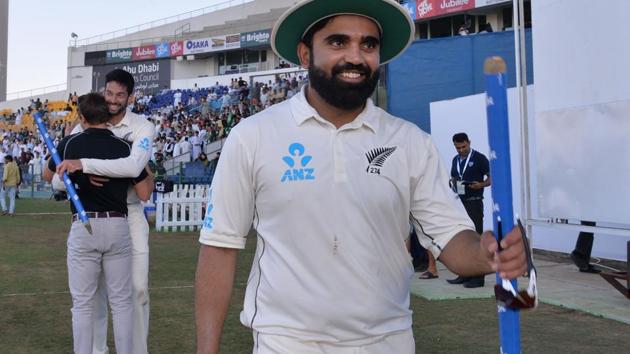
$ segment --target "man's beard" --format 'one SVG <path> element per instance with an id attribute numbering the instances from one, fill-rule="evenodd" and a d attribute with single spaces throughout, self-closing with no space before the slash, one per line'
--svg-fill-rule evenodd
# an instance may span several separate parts
<path id="1" fill-rule="evenodd" d="M 332 77 L 329 78 L 325 71 L 315 66 L 313 62 L 313 57 L 311 54 L 311 62 L 308 70 L 310 86 L 329 104 L 337 108 L 349 111 L 357 109 L 365 105 L 366 101 L 372 94 L 378 82 L 380 74 L 379 70 L 374 72 L 369 68 L 363 65 L 356 65 L 349 63 L 334 66 L 331 71 Z M 355 71 L 365 76 L 365 80 L 360 83 L 348 83 L 343 81 L 338 78 L 338 74 L 350 70 Z"/>
<path id="2" fill-rule="evenodd" d="M 110 104 L 106 102 L 108 106 L 108 110 L 111 116 L 115 116 L 125 111 L 127 106 L 125 105 L 120 105 L 120 108 L 115 111 L 112 112 L 110 109 Z"/>

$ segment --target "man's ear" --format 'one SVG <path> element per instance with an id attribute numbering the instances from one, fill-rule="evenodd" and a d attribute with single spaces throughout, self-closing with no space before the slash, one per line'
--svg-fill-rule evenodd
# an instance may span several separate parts
<path id="1" fill-rule="evenodd" d="M 300 60 L 300 66 L 305 69 L 309 69 L 310 62 L 311 50 L 302 42 L 301 41 L 298 45 L 297 49 L 297 53 Z"/>

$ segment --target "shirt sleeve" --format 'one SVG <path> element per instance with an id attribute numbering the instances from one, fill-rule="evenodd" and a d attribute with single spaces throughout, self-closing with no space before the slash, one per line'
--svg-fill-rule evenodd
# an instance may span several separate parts
<path id="1" fill-rule="evenodd" d="M 209 194 L 205 217 L 199 240 L 203 244 L 218 247 L 244 249 L 246 241 L 246 237 L 251 227 L 254 213 L 254 189 L 252 167 L 252 159 L 238 131 L 233 131 L 228 137 L 222 151 Z"/>
<path id="2" fill-rule="evenodd" d="M 92 159 L 81 159 L 84 173 L 115 178 L 135 178 L 139 176 L 151 157 L 152 143 L 154 136 L 154 127 L 148 122 L 137 128 L 140 130 L 131 135 L 134 137 L 130 155 L 124 158 L 108 160 Z"/>
<path id="3" fill-rule="evenodd" d="M 59 191 L 66 191 L 66 187 L 62 180 L 56 172 L 53 176 L 51 183 L 54 190 Z M 61 140 L 56 148 L 59 156 L 63 156 L 67 139 L 63 138 L 65 139 Z M 52 155 L 48 161 L 48 169 L 52 171 L 56 171 L 56 165 L 53 158 L 52 159 Z M 76 126 L 74 131 L 76 130 Z"/>
<path id="4" fill-rule="evenodd" d="M 457 196 L 449 187 L 449 178 L 444 167 L 437 149 L 430 138 L 426 137 L 422 139 L 414 138 L 415 143 L 409 144 L 413 147 L 411 153 L 411 209 L 410 216 L 412 224 L 415 229 L 421 244 L 437 258 L 450 240 L 458 233 L 465 230 L 474 230 L 474 226 Z"/>

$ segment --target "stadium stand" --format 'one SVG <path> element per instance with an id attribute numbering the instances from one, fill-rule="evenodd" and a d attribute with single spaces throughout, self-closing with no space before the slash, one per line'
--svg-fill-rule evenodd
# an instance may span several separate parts
<path id="1" fill-rule="evenodd" d="M 197 87 L 181 90 L 164 90 L 153 96 L 135 92 L 135 99 L 129 108 L 136 113 L 144 115 L 156 125 L 156 138 L 153 144 L 154 157 L 150 163 L 158 178 L 181 184 L 210 184 L 220 149 L 211 145 L 226 138 L 232 128 L 242 120 L 268 107 L 291 97 L 307 82 L 305 77 L 295 74 L 284 76 L 277 75 L 272 81 L 248 83 L 240 78 L 233 78 L 230 85 L 216 85 L 201 88 Z M 31 100 L 31 104 L 14 112 L 10 109 L 0 110 L 0 155 L 9 154 L 16 157 L 24 182 L 20 189 L 37 190 L 50 188 L 41 181 L 41 170 L 49 156 L 45 145 L 38 135 L 31 113 L 35 111 L 41 112 L 48 131 L 56 144 L 69 132 L 76 117 L 76 94 L 70 94 L 67 101 L 42 102 L 37 98 Z"/>

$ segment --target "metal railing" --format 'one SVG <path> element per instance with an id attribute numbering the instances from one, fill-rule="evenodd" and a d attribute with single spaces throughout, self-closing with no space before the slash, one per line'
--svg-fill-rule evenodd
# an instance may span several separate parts
<path id="1" fill-rule="evenodd" d="M 229 0 L 214 5 L 168 17 L 137 25 L 106 33 L 78 40 L 79 39 L 73 39 L 69 40 L 69 46 L 84 46 L 113 39 L 157 27 L 203 15 L 224 9 L 251 2 L 254 0 Z"/>
<path id="2" fill-rule="evenodd" d="M 41 173 L 34 173 L 34 166 L 30 165 L 25 166 L 19 166 L 21 175 L 21 182 L 18 188 L 18 198 L 44 198 L 48 199 L 52 198 L 53 191 L 50 183 L 44 181 Z M 42 166 L 42 168 L 46 168 L 46 166 Z"/>
<path id="3" fill-rule="evenodd" d="M 48 86 L 26 90 L 7 93 L 6 97 L 6 101 L 24 98 L 30 98 L 39 96 L 51 93 L 63 91 L 67 90 L 67 83 L 63 83 L 59 84 L 51 85 Z"/>

